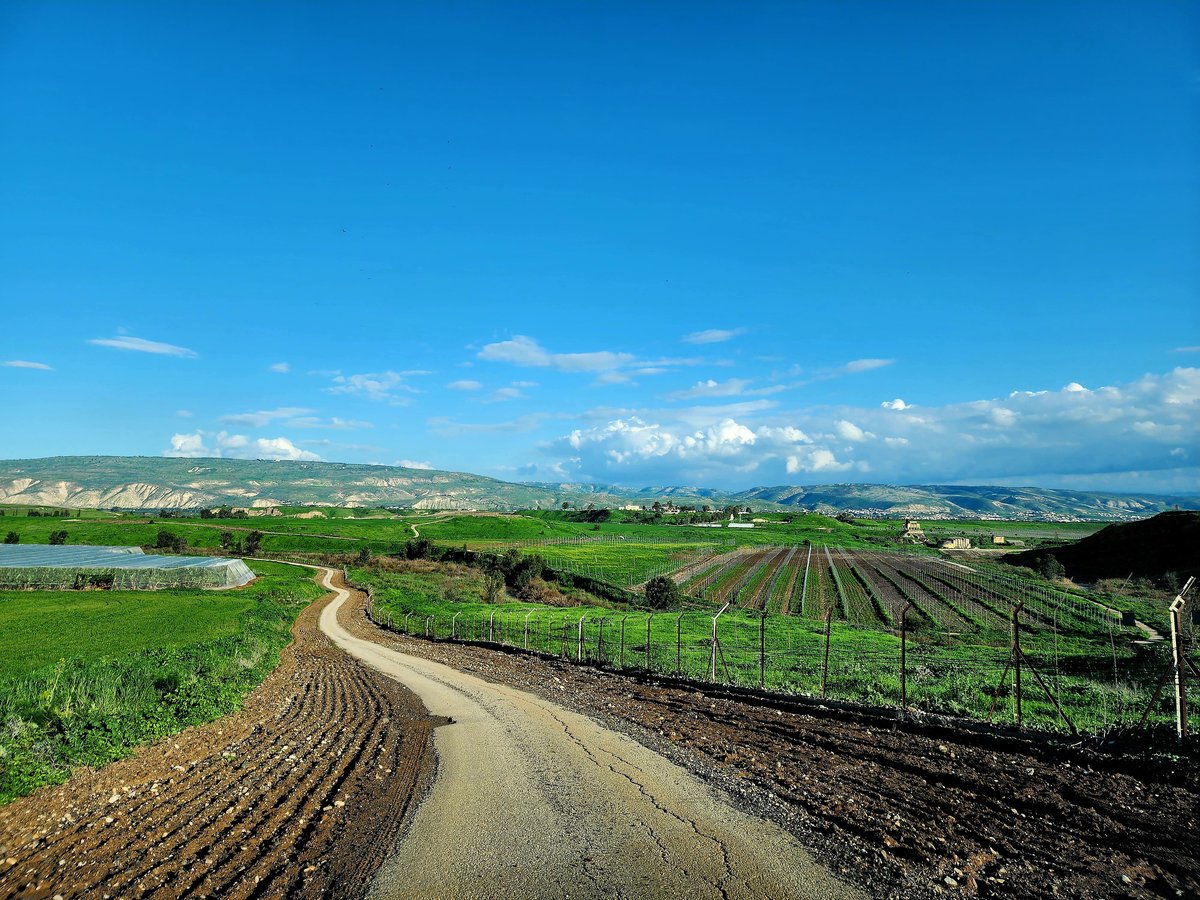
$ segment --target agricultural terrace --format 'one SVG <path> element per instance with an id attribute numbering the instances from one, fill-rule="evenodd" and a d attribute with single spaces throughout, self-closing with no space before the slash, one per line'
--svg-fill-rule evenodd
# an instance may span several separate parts
<path id="1" fill-rule="evenodd" d="M 128 754 L 134 747 L 231 712 L 276 665 L 298 611 L 323 593 L 308 570 L 279 563 L 251 562 L 257 580 L 241 589 L 217 592 L 199 590 L 127 591 L 0 591 L 0 723 L 0 804 L 43 784 L 62 781 L 76 765 L 99 766 Z"/>

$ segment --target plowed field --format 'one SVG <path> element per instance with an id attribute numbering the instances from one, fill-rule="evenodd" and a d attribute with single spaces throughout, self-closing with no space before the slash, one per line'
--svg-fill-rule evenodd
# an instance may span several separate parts
<path id="1" fill-rule="evenodd" d="M 430 730 L 436 725 L 413 694 L 335 648 L 317 628 L 322 601 L 304 610 L 293 629 L 294 640 L 274 673 L 251 696 L 240 713 L 188 731 L 97 772 L 80 773 L 63 785 L 44 789 L 0 809 L 0 897 L 130 897 L 361 897 L 398 837 L 408 812 L 431 778 L 434 763 Z"/>

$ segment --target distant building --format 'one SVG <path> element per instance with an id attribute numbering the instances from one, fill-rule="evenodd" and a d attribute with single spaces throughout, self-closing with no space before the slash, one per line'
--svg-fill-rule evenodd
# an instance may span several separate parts
<path id="1" fill-rule="evenodd" d="M 971 548 L 971 544 L 970 539 L 963 537 L 952 538 L 944 539 L 938 542 L 938 549 L 962 550 Z"/>
<path id="2" fill-rule="evenodd" d="M 751 523 L 743 523 L 731 522 L 727 524 L 729 528 L 739 528 L 750 529 L 756 527 Z"/>
<path id="3" fill-rule="evenodd" d="M 992 535 L 992 543 L 995 545 L 1002 545 L 1006 544 L 1006 538 L 1001 535 Z"/>
<path id="4" fill-rule="evenodd" d="M 915 520 L 909 519 L 905 519 L 904 523 L 903 538 L 910 540 L 924 542 L 926 538 L 920 523 Z"/>

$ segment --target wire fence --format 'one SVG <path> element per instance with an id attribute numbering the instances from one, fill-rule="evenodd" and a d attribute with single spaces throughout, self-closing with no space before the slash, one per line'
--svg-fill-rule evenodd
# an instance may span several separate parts
<path id="1" fill-rule="evenodd" d="M 709 611 L 619 611 L 588 608 L 465 609 L 461 612 L 401 613 L 386 603 L 377 605 L 373 589 L 366 585 L 368 618 L 384 629 L 431 640 L 490 645 L 614 670 L 896 709 L 904 714 L 936 713 L 1060 732 L 1093 732 L 1147 725 L 1165 727 L 1175 722 L 1174 661 L 1169 642 L 1146 646 L 1133 656 L 1104 659 L 1022 647 L 1019 623 L 1011 647 L 935 643 L 901 631 L 894 635 L 825 620 L 797 630 L 795 618 L 762 614 L 716 615 Z M 1184 718 L 1191 730 L 1200 729 L 1200 704 L 1195 704 Z M 1200 660 L 1192 648 L 1183 660 L 1193 673 L 1200 669 Z"/>

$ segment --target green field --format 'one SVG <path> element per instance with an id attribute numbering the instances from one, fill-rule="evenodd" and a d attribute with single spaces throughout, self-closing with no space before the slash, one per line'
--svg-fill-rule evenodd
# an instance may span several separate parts
<path id="1" fill-rule="evenodd" d="M 615 604 L 584 603 L 572 608 L 520 601 L 504 595 L 496 604 L 483 601 L 482 572 L 455 566 L 452 575 L 424 561 L 408 572 L 355 567 L 349 571 L 354 582 L 372 587 L 377 618 L 409 633 L 495 643 L 622 668 L 645 669 L 707 681 L 713 672 L 712 639 L 713 609 L 658 612 Z M 900 641 L 895 632 L 835 621 L 830 626 L 828 666 L 825 672 L 825 623 L 797 616 L 762 616 L 750 610 L 731 609 L 719 618 L 716 681 L 773 690 L 822 696 L 875 705 L 895 706 L 900 700 Z M 1136 724 L 1164 659 L 1161 653 L 1136 653 L 1122 633 L 1120 645 L 1111 644 L 1108 629 L 1082 633 L 1033 629 L 1023 636 L 1023 648 L 1076 727 L 1085 731 Z M 994 715 L 1010 722 L 1014 712 L 1010 674 L 1001 690 L 1008 653 L 1006 646 L 981 642 L 982 635 L 960 637 L 911 634 L 906 647 L 906 690 L 910 707 L 982 719 L 995 703 Z M 1023 694 L 1024 724 L 1061 731 L 1067 727 L 1027 670 Z M 1164 701 L 1155 711 L 1151 721 L 1167 722 L 1170 712 Z"/>
<path id="2" fill-rule="evenodd" d="M 74 765 L 98 766 L 128 754 L 133 747 L 231 712 L 276 665 L 299 609 L 322 594 L 308 570 L 276 563 L 253 563 L 257 581 L 237 591 L 87 592 L 0 592 L 0 771 L 0 804 L 44 784 L 63 780 Z"/>

